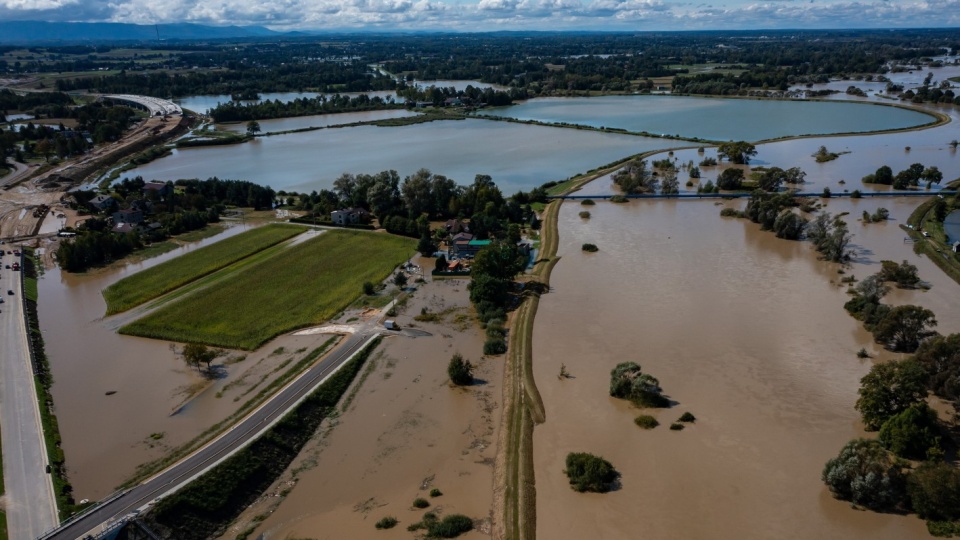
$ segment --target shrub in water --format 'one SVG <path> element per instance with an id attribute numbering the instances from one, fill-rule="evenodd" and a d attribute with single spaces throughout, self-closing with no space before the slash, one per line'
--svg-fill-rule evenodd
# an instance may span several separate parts
<path id="1" fill-rule="evenodd" d="M 696 420 L 695 416 L 688 412 L 684 412 L 678 420 L 680 422 L 692 423 Z"/>
<path id="2" fill-rule="evenodd" d="M 507 350 L 507 346 L 506 341 L 502 338 L 493 338 L 487 340 L 484 344 L 484 355 L 499 355 L 505 353 Z"/>
<path id="3" fill-rule="evenodd" d="M 682 430 L 684 429 L 684 425 L 680 423 L 672 423 L 669 428 L 671 430 L 677 431 Z"/>
<path id="4" fill-rule="evenodd" d="M 434 538 L 454 538 L 473 529 L 473 522 L 471 518 L 461 514 L 452 514 L 444 517 L 441 521 L 431 523 L 428 527 L 427 537 Z"/>
<path id="5" fill-rule="evenodd" d="M 585 199 L 581 201 L 581 205 L 586 206 L 590 206 L 595 205 L 595 202 L 593 200 L 589 199 Z"/>
<path id="6" fill-rule="evenodd" d="M 640 366 L 633 362 L 624 362 L 617 365 L 611 372 L 610 396 L 630 400 L 636 405 L 642 407 L 669 407 L 669 402 L 661 393 L 658 380 L 649 374 L 642 373 Z"/>
<path id="7" fill-rule="evenodd" d="M 440 489 L 434 488 L 429 492 L 430 497 L 439 497 L 443 495 L 443 494 Z"/>
<path id="8" fill-rule="evenodd" d="M 594 244 L 588 243 L 584 243 L 582 246 L 582 250 L 586 252 L 596 252 L 598 251 L 598 247 Z"/>
<path id="9" fill-rule="evenodd" d="M 413 501 L 413 507 L 421 509 L 426 508 L 431 504 L 425 499 L 421 498 L 418 498 Z"/>
<path id="10" fill-rule="evenodd" d="M 579 492 L 590 492 L 605 493 L 609 491 L 614 483 L 620 475 L 610 463 L 601 457 L 586 453 L 569 453 L 566 458 L 566 468 L 565 472 L 573 489 Z"/>
<path id="11" fill-rule="evenodd" d="M 591 216 L 590 212 L 588 211 L 583 211 L 579 212 L 579 217 L 585 219 L 589 219 Z"/>
<path id="12" fill-rule="evenodd" d="M 625 203 L 629 200 L 626 196 L 622 195 L 615 195 L 610 198 L 610 202 L 617 203 Z"/>
<path id="13" fill-rule="evenodd" d="M 398 522 L 397 518 L 390 516 L 379 519 L 375 525 L 376 529 L 390 529 L 394 527 Z"/>
<path id="14" fill-rule="evenodd" d="M 642 415 L 637 417 L 636 417 L 634 421 L 636 425 L 642 428 L 647 430 L 652 429 L 658 426 L 659 422 L 653 417 L 648 415 Z"/>
<path id="15" fill-rule="evenodd" d="M 462 386 L 471 384 L 473 380 L 472 370 L 473 366 L 468 360 L 464 360 L 461 355 L 458 353 L 453 355 L 448 365 L 448 375 L 453 384 Z"/>

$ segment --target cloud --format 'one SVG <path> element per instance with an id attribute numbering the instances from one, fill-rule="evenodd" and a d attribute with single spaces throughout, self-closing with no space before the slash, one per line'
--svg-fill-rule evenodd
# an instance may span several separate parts
<path id="1" fill-rule="evenodd" d="M 418 30 L 444 29 L 474 31 L 507 29 L 633 30 L 831 28 L 960 27 L 960 0 L 713 0 L 708 2 L 656 0 L 163 0 L 0 0 L 0 18 L 7 20 L 100 21 L 148 24 L 186 22 L 220 25 L 264 25 L 277 30 L 361 29 Z"/>

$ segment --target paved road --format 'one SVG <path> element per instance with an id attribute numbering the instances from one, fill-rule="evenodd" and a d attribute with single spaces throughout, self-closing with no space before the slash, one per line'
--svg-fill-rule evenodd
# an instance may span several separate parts
<path id="1" fill-rule="evenodd" d="M 117 497 L 110 499 L 75 521 L 68 521 L 59 529 L 43 536 L 44 540 L 74 540 L 97 532 L 117 519 L 121 518 L 161 497 L 174 491 L 201 474 L 253 440 L 280 418 L 302 399 L 308 395 L 324 380 L 362 348 L 375 335 L 371 330 L 352 335 L 324 360 L 303 374 L 225 434 L 165 471 Z"/>
<path id="2" fill-rule="evenodd" d="M 0 294 L 5 301 L 0 306 L 0 411 L 0 435 L 2 442 L 4 479 L 7 502 L 6 509 L 10 540 L 32 540 L 59 523 L 51 478 L 45 470 L 48 461 L 42 434 L 34 376 L 30 360 L 21 294 L 22 272 L 15 272 L 4 267 L 20 259 L 6 253 L 2 258 L 4 268 L 0 268 Z M 7 290 L 13 290 L 16 294 L 8 295 Z M 9 248 L 9 243 L 0 247 Z"/>
<path id="3" fill-rule="evenodd" d="M 15 161 L 11 163 L 15 169 L 0 178 L 0 187 L 5 187 L 16 183 L 34 171 L 38 167 L 31 165 L 27 165 Z"/>

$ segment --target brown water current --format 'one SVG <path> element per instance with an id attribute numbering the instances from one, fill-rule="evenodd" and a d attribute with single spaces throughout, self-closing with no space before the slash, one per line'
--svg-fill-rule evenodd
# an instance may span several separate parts
<path id="1" fill-rule="evenodd" d="M 719 217 L 720 207 L 712 201 L 636 201 L 623 205 L 598 203 L 588 221 L 578 217 L 579 204 L 565 203 L 560 212 L 560 260 L 551 277 L 552 292 L 543 297 L 534 332 L 534 374 L 546 407 L 547 421 L 534 430 L 538 538 L 551 539 L 608 538 L 682 539 L 883 538 L 898 539 L 927 537 L 924 524 L 919 518 L 857 511 L 833 499 L 820 480 L 821 468 L 848 440 L 865 435 L 854 406 L 860 379 L 875 360 L 859 360 L 854 353 L 863 346 L 879 360 L 894 357 L 874 345 L 870 336 L 842 307 L 847 298 L 837 265 L 819 261 L 808 243 L 781 240 L 745 220 Z M 913 254 L 896 222 L 864 225 L 856 221 L 863 209 L 889 208 L 894 219 L 902 223 L 920 200 L 832 201 L 826 209 L 834 214 L 845 210 L 859 255 L 848 272 L 862 278 L 878 270 L 880 259 L 910 260 L 933 286 L 929 292 L 898 291 L 888 298 L 889 303 L 917 303 L 936 311 L 942 334 L 960 330 L 959 287 L 926 259 Z M 608 396 L 610 369 L 628 359 L 656 377 L 676 406 L 648 411 L 662 426 L 647 432 L 632 424 L 640 410 Z M 579 494 L 570 489 L 563 471 L 566 453 L 583 451 L 605 456 L 622 474 L 622 488 L 604 495 Z M 685 410 L 695 414 L 698 422 L 678 432 L 667 429 Z M 598 244 L 599 253 L 585 254 L 579 247 L 586 242 Z M 574 378 L 558 380 L 561 362 Z"/>

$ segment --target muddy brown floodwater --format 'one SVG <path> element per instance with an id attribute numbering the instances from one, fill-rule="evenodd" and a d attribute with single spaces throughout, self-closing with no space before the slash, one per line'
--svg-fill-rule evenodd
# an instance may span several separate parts
<path id="1" fill-rule="evenodd" d="M 712 201 L 635 201 L 624 205 L 597 203 L 589 220 L 578 218 L 579 204 L 564 203 L 560 215 L 560 260 L 551 277 L 552 292 L 542 298 L 534 332 L 535 377 L 545 403 L 547 421 L 534 430 L 538 538 L 544 539 L 619 538 L 672 539 L 926 538 L 925 524 L 918 518 L 856 511 L 833 499 L 820 480 L 821 467 L 850 439 L 865 435 L 854 406 L 860 379 L 874 360 L 859 360 L 854 353 L 863 346 L 879 360 L 893 357 L 874 345 L 870 336 L 842 307 L 847 298 L 835 265 L 819 261 L 808 243 L 782 241 L 745 220 L 719 217 L 720 207 Z M 933 285 L 931 292 L 898 291 L 888 299 L 892 303 L 918 303 L 936 311 L 942 334 L 960 329 L 959 287 L 930 262 L 914 254 L 895 222 L 865 225 L 855 221 L 863 209 L 890 208 L 892 217 L 902 223 L 919 200 L 832 201 L 828 212 L 851 211 L 850 225 L 859 254 L 850 272 L 862 278 L 878 270 L 880 259 L 910 260 Z M 658 428 L 645 432 L 632 423 L 640 411 L 608 395 L 610 370 L 621 361 L 635 361 L 659 379 L 674 407 L 647 411 L 661 422 Z M 622 488 L 607 494 L 579 494 L 570 489 L 563 471 L 566 454 L 575 450 L 603 455 L 622 473 Z M 695 414 L 698 422 L 678 432 L 667 429 L 685 410 Z M 599 253 L 585 254 L 579 247 L 586 242 L 598 244 Z M 562 362 L 574 378 L 557 379 Z"/>
<path id="2" fill-rule="evenodd" d="M 285 499 L 267 497 L 254 506 L 224 538 L 234 538 L 258 514 L 273 512 L 250 538 L 262 533 L 265 539 L 309 538 L 314 539 L 378 538 L 411 539 L 407 526 L 419 521 L 427 510 L 443 515 L 454 513 L 469 515 L 489 534 L 496 431 L 499 427 L 503 357 L 481 357 L 483 337 L 472 315 L 464 280 L 428 282 L 413 295 L 407 308 L 396 319 L 401 327 L 429 331 L 431 337 L 391 337 L 385 340 L 365 370 L 369 370 L 353 397 L 333 429 L 325 431 L 302 452 L 285 476 L 269 492 L 275 494 L 290 491 Z M 447 374 L 447 362 L 456 351 L 476 365 L 477 384 L 466 388 L 451 387 Z M 442 323 L 414 322 L 422 307 L 444 315 Z M 377 531 L 373 524 L 387 515 L 400 519 L 393 530 Z M 429 500 L 431 507 L 423 511 L 410 506 L 417 496 Z M 427 495 L 432 488 L 440 489 L 444 495 L 433 499 Z"/>

